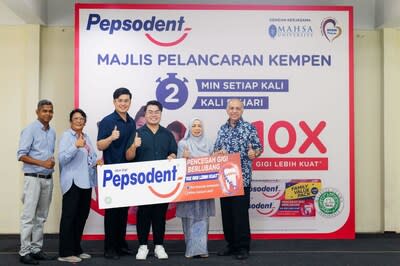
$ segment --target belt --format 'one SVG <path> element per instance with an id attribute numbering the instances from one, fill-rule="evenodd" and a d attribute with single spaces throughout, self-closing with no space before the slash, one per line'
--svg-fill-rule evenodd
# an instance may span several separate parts
<path id="1" fill-rule="evenodd" d="M 52 178 L 52 174 L 47 175 L 43 174 L 35 173 L 24 173 L 24 176 L 30 176 L 39 178 L 48 179 Z"/>

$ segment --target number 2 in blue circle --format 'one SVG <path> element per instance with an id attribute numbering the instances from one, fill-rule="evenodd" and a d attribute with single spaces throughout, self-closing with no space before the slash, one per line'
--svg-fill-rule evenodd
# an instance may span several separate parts
<path id="1" fill-rule="evenodd" d="M 188 89 L 185 83 L 189 82 L 186 78 L 180 79 L 176 77 L 177 73 L 167 73 L 168 77 L 162 80 L 159 78 L 157 79 L 158 85 L 156 89 L 156 97 L 159 102 L 162 103 L 163 107 L 170 110 L 174 110 L 178 109 L 183 106 L 186 102 L 188 97 Z"/>

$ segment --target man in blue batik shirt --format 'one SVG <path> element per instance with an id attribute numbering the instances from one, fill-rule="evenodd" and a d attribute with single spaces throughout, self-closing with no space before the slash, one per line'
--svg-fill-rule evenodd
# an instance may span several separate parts
<path id="1" fill-rule="evenodd" d="M 54 168 L 54 152 L 56 135 L 54 129 L 48 125 L 53 116 L 53 104 L 48 100 L 42 100 L 38 102 L 36 113 L 38 118 L 23 130 L 20 137 L 19 146 L 17 153 L 17 159 L 23 162 L 24 182 L 24 187 L 22 199 L 23 207 L 20 223 L 20 233 L 21 245 L 19 253 L 21 263 L 35 265 L 39 264 L 38 260 L 51 260 L 55 258 L 46 254 L 42 251 L 43 243 L 43 231 L 44 223 L 47 218 L 52 197 L 53 182 L 52 175 Z"/>
<path id="2" fill-rule="evenodd" d="M 262 146 L 254 126 L 242 119 L 244 108 L 243 103 L 238 99 L 232 99 L 228 101 L 227 107 L 228 121 L 222 125 L 218 133 L 214 148 L 215 154 L 240 153 L 244 190 L 244 196 L 239 196 L 220 198 L 224 236 L 228 246 L 217 254 L 220 256 L 228 256 L 235 255 L 238 260 L 247 259 L 249 255 L 250 243 L 250 229 L 248 208 L 250 203 L 250 192 L 252 173 L 252 160 L 259 156 L 262 151 Z"/>

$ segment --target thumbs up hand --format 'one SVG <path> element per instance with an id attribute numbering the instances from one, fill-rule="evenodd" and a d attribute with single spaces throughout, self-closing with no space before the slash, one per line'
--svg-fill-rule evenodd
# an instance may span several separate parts
<path id="1" fill-rule="evenodd" d="M 79 134 L 77 139 L 75 143 L 75 145 L 78 149 L 79 148 L 85 147 L 86 143 L 85 139 L 84 138 L 82 133 L 77 133 Z"/>
<path id="2" fill-rule="evenodd" d="M 187 159 L 190 158 L 190 153 L 187 145 L 186 145 L 183 150 L 182 157 Z"/>
<path id="3" fill-rule="evenodd" d="M 169 154 L 167 158 L 170 162 L 172 159 L 176 159 L 176 154 L 172 153 L 170 155 Z"/>
<path id="4" fill-rule="evenodd" d="M 256 158 L 256 151 L 253 149 L 251 144 L 249 144 L 248 147 L 248 155 L 249 159 L 253 160 L 254 159 Z"/>
<path id="5" fill-rule="evenodd" d="M 135 147 L 136 148 L 140 147 L 142 142 L 141 138 L 138 134 L 138 132 L 136 132 L 136 133 L 133 144 Z"/>
<path id="6" fill-rule="evenodd" d="M 110 136 L 112 141 L 117 140 L 120 136 L 120 132 L 117 127 L 116 124 L 112 132 L 111 136 Z"/>

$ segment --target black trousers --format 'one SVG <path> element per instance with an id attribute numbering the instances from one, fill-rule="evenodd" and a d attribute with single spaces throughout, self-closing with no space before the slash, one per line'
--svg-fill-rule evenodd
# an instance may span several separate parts
<path id="1" fill-rule="evenodd" d="M 234 251 L 238 251 L 242 249 L 249 251 L 250 247 L 250 241 L 251 237 L 250 233 L 249 214 L 248 210 L 250 202 L 250 187 L 245 187 L 244 190 L 245 194 L 242 196 L 226 197 L 220 199 L 222 219 L 224 236 L 228 244 L 228 248 Z"/>
<path id="2" fill-rule="evenodd" d="M 128 211 L 129 207 L 122 207 L 120 208 L 111 208 L 105 210 L 104 222 L 105 240 L 104 245 L 105 252 L 111 252 L 120 253 L 122 248 L 129 248 L 125 239 L 127 223 Z"/>
<path id="3" fill-rule="evenodd" d="M 151 225 L 153 234 L 153 241 L 155 245 L 163 245 L 165 232 L 166 214 L 168 207 L 168 203 L 163 203 L 161 204 L 156 204 L 139 206 L 137 212 L 137 231 L 139 243 L 141 245 L 147 245 L 150 228 Z"/>
<path id="4" fill-rule="evenodd" d="M 78 187 L 73 183 L 71 187 L 63 196 L 62 201 L 62 212 L 59 233 L 59 257 L 76 256 L 84 252 L 83 251 L 80 244 L 85 224 L 89 213 L 92 189 L 83 189 Z"/>

